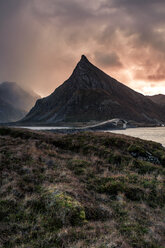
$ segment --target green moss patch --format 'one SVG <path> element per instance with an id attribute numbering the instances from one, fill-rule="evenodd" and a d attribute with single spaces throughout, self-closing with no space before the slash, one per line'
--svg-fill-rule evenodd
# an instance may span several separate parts
<path id="1" fill-rule="evenodd" d="M 44 198 L 45 203 L 48 214 L 62 225 L 81 225 L 86 222 L 86 217 L 85 213 L 84 208 L 77 200 L 63 192 L 59 192 L 55 189 L 50 189 L 49 191 L 45 193 Z"/>

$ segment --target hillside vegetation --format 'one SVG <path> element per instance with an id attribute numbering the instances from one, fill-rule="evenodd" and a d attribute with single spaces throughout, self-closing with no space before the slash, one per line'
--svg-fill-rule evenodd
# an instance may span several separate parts
<path id="1" fill-rule="evenodd" d="M 1 176 L 0 185 L 0 247 L 9 248 L 56 248 L 60 247 L 73 248 L 87 247 L 100 248 L 163 248 L 165 243 L 165 189 L 164 185 L 165 171 L 165 150 L 160 144 L 120 135 L 101 133 L 80 133 L 67 135 L 29 131 L 18 129 L 0 128 L 0 172 Z"/>

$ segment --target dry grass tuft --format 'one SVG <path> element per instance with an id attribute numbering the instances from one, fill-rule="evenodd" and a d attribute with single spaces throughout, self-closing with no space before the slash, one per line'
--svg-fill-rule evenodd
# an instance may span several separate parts
<path id="1" fill-rule="evenodd" d="M 0 128 L 0 172 L 1 176 L 0 189 L 0 247 L 9 248 L 29 248 L 33 247 L 52 248 L 56 247 L 71 248 L 89 247 L 96 248 L 163 248 L 165 243 L 165 224 L 164 220 L 165 192 L 164 182 L 165 174 L 165 149 L 159 144 L 155 143 L 120 135 L 97 133 L 83 133 L 64 135 L 5 128 Z"/>

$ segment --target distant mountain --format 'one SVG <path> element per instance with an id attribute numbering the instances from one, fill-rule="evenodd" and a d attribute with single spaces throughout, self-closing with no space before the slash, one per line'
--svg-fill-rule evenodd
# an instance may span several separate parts
<path id="1" fill-rule="evenodd" d="M 149 99 L 158 104 L 161 105 L 165 106 L 165 95 L 161 94 L 157 94 L 159 95 L 148 96 Z"/>
<path id="2" fill-rule="evenodd" d="M 51 124 L 59 122 L 87 122 L 92 120 L 101 121 L 117 118 L 128 120 L 132 120 L 143 123 L 157 123 L 165 121 L 165 109 L 154 103 L 150 99 L 126 86 L 109 76 L 89 62 L 87 58 L 83 55 L 80 60 L 69 79 L 60 86 L 48 97 L 38 100 L 35 105 L 22 121 L 24 123 L 47 124 Z"/>
<path id="3" fill-rule="evenodd" d="M 15 83 L 8 82 L 4 82 L 0 84 L 0 123 L 16 121 L 24 117 L 28 112 L 34 105 L 37 99 L 41 98 L 36 94 L 27 90 L 22 89 L 20 86 Z"/>

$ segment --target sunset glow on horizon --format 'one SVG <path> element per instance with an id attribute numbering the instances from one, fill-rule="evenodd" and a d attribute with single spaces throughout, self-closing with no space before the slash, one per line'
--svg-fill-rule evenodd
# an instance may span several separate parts
<path id="1" fill-rule="evenodd" d="M 68 78 L 79 61 L 82 54 L 86 55 L 90 62 L 97 66 L 106 73 L 131 88 L 146 95 L 165 94 L 165 2 L 162 0 L 98 0 L 96 4 L 96 0 L 27 0 L 1 0 L 0 5 L 0 52 L 1 56 L 0 63 L 0 82 L 7 81 L 14 81 L 26 87 L 29 87 L 44 97 L 51 93 Z"/>

